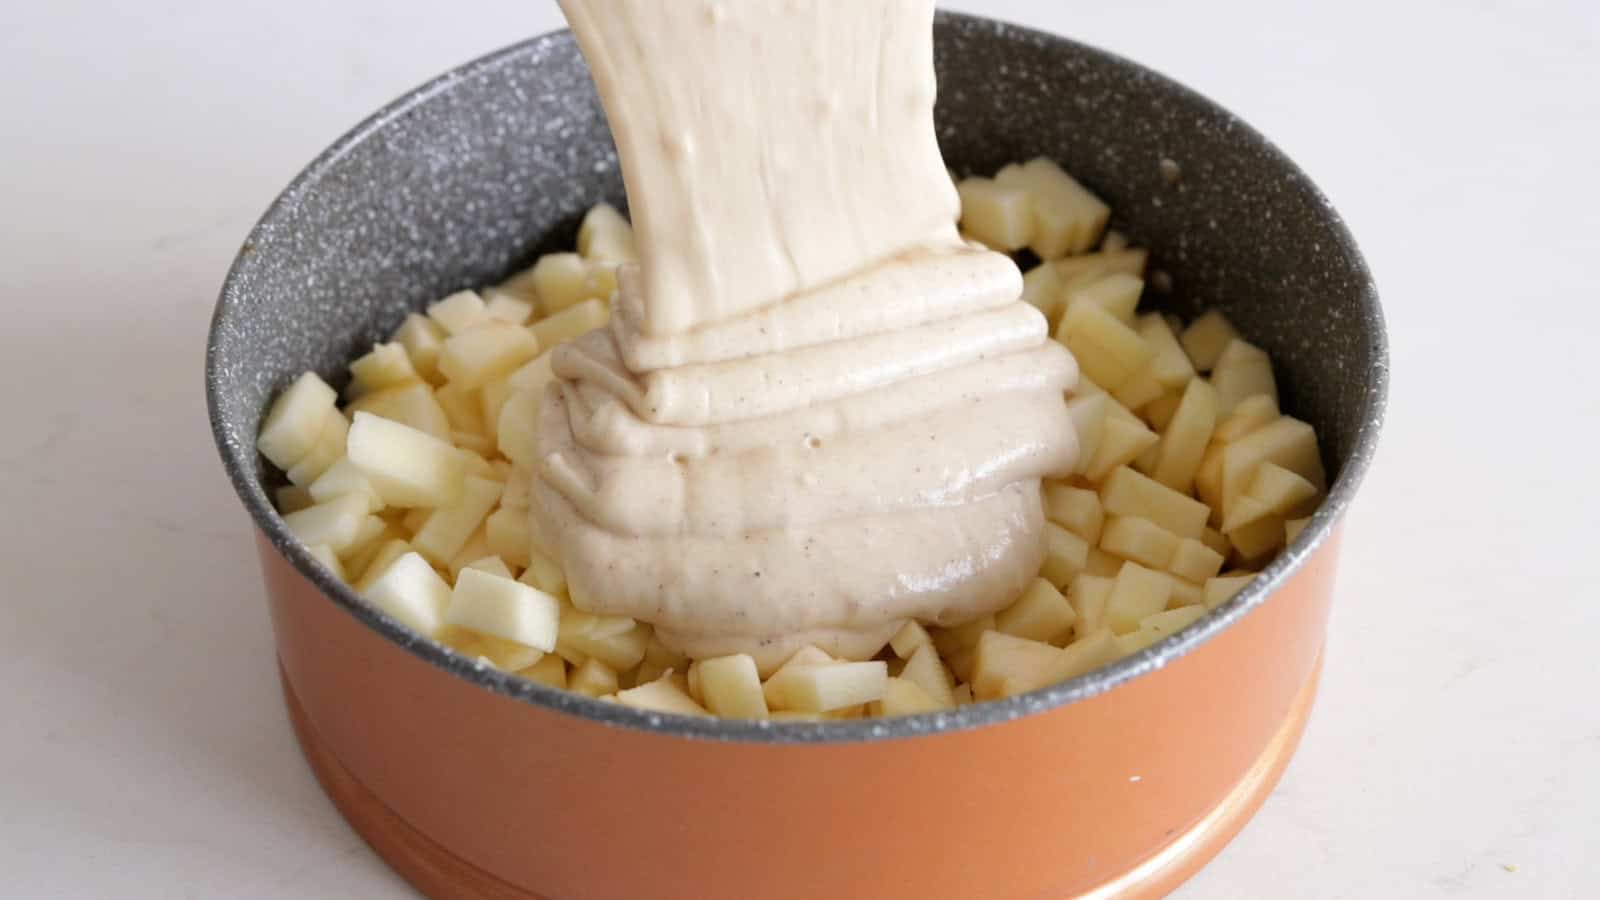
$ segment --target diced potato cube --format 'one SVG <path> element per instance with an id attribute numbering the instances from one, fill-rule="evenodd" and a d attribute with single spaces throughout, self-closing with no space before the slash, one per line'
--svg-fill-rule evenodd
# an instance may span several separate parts
<path id="1" fill-rule="evenodd" d="M 1196 377 L 1185 388 L 1178 407 L 1162 438 L 1160 452 L 1152 474 L 1156 481 L 1179 493 L 1188 493 L 1192 487 L 1217 421 L 1218 401 L 1214 387 L 1202 379 Z"/>
<path id="2" fill-rule="evenodd" d="M 1304 518 L 1290 519 L 1285 522 L 1285 537 L 1286 543 L 1292 543 L 1299 535 L 1310 521 L 1309 516 Z"/>
<path id="3" fill-rule="evenodd" d="M 930 634 L 940 655 L 948 659 L 959 651 L 973 648 L 984 632 L 995 628 L 996 622 L 994 615 L 989 614 L 961 625 L 936 629 Z"/>
<path id="4" fill-rule="evenodd" d="M 1178 632 L 1203 616 L 1206 610 L 1203 606 L 1185 606 L 1179 608 L 1162 611 L 1145 618 L 1136 630 L 1118 638 L 1119 648 L 1125 654 L 1140 651 L 1169 636 Z"/>
<path id="5" fill-rule="evenodd" d="M 1141 416 L 1149 423 L 1151 427 L 1159 432 L 1166 431 L 1175 417 L 1182 400 L 1183 394 L 1176 391 L 1164 391 L 1160 397 L 1143 407 L 1140 412 Z"/>
<path id="6" fill-rule="evenodd" d="M 1125 467 L 1120 467 L 1110 472 L 1100 489 L 1100 498 L 1105 511 L 1110 514 L 1145 518 L 1180 537 L 1199 538 L 1203 532 L 1209 513 L 1206 505 L 1151 478 Z"/>
<path id="7" fill-rule="evenodd" d="M 461 495 L 466 475 L 466 461 L 457 448 L 419 430 L 363 412 L 358 412 L 348 434 L 347 449 L 350 460 L 368 480 L 386 504 L 392 506 L 442 506 L 453 502 Z"/>
<path id="8" fill-rule="evenodd" d="M 442 440 L 448 440 L 452 430 L 448 417 L 434 395 L 434 389 L 424 382 L 411 382 L 364 394 L 348 407 L 351 416 L 358 412 L 366 412 L 417 429 Z"/>
<path id="9" fill-rule="evenodd" d="M 366 498 L 369 512 L 377 512 L 383 508 L 383 502 L 364 474 L 346 457 L 341 457 L 311 484 L 307 490 L 310 496 L 317 502 L 325 502 L 339 496 L 350 494 L 359 495 Z"/>
<path id="10" fill-rule="evenodd" d="M 1238 574 L 1230 574 L 1212 578 L 1207 581 L 1204 588 L 1204 605 L 1207 610 L 1213 610 L 1225 603 L 1241 590 L 1255 577 L 1255 573 L 1242 573 Z"/>
<path id="11" fill-rule="evenodd" d="M 1325 489 L 1326 481 L 1314 430 L 1308 423 L 1285 416 L 1225 446 L 1223 453 L 1222 474 L 1222 506 L 1225 519 L 1235 500 L 1247 490 L 1261 465 L 1270 462 L 1299 475 L 1311 483 L 1319 492 Z"/>
<path id="12" fill-rule="evenodd" d="M 1171 582 L 1165 573 L 1147 568 L 1135 562 L 1126 562 L 1113 583 L 1106 607 L 1106 623 L 1116 634 L 1124 634 L 1135 629 L 1144 618 L 1166 608 L 1171 594 Z"/>
<path id="13" fill-rule="evenodd" d="M 572 691 L 592 697 L 618 693 L 619 680 L 617 672 L 597 659 L 590 658 L 574 668 L 568 679 L 568 689 Z"/>
<path id="14" fill-rule="evenodd" d="M 1064 284 L 1055 265 L 1047 262 L 1042 262 L 1023 274 L 1023 291 L 1020 299 L 1033 305 L 1043 313 L 1053 328 L 1063 313 L 1065 305 Z"/>
<path id="15" fill-rule="evenodd" d="M 1092 482 L 1102 481 L 1120 466 L 1126 466 L 1158 443 L 1158 436 L 1136 420 L 1132 423 L 1109 416 L 1102 427 L 1102 434 L 1094 455 L 1083 473 Z"/>
<path id="16" fill-rule="evenodd" d="M 586 658 L 597 658 L 619 671 L 630 669 L 640 664 L 652 633 L 648 626 L 643 625 L 628 617 L 594 615 L 569 606 L 562 613 L 556 651 L 575 664 Z"/>
<path id="17" fill-rule="evenodd" d="M 1140 317 L 1138 321 L 1139 334 L 1155 352 L 1152 368 L 1155 379 L 1167 390 L 1180 390 L 1192 379 L 1196 377 L 1196 371 L 1176 336 L 1163 317 L 1154 312 Z"/>
<path id="18" fill-rule="evenodd" d="M 1167 606 L 1170 609 L 1194 605 L 1202 605 L 1204 601 L 1204 593 L 1203 586 L 1186 580 L 1167 572 L 1160 573 L 1169 581 L 1170 594 Z"/>
<path id="19" fill-rule="evenodd" d="M 305 372 L 274 401 L 262 425 L 256 444 L 260 453 L 279 468 L 288 471 L 313 450 L 322 436 L 328 419 L 339 415 L 335 409 L 337 393 L 313 372 Z"/>
<path id="20" fill-rule="evenodd" d="M 1077 639 L 1081 639 L 1105 627 L 1105 612 L 1114 582 L 1114 576 L 1107 577 L 1085 573 L 1078 576 L 1073 581 L 1069 594 L 1077 616 L 1074 626 L 1074 634 Z"/>
<path id="21" fill-rule="evenodd" d="M 591 208 L 582 221 L 578 233 L 577 244 L 579 253 L 587 259 L 610 265 L 638 261 L 634 233 L 628 220 L 610 204 L 602 202 Z"/>
<path id="22" fill-rule="evenodd" d="M 508 472 L 501 500 L 501 505 L 503 509 L 526 510 L 531 508 L 532 501 L 530 472 L 527 468 L 519 467 L 514 467 Z"/>
<path id="23" fill-rule="evenodd" d="M 526 567 L 529 563 L 532 544 L 529 512 L 525 509 L 511 509 L 502 507 L 489 515 L 484 524 L 486 541 L 492 551 L 512 565 Z"/>
<path id="24" fill-rule="evenodd" d="M 375 555 L 384 540 L 399 536 L 398 532 L 392 531 L 386 521 L 376 515 L 369 515 L 360 522 L 352 542 L 337 553 L 351 571 L 361 571 L 371 557 Z"/>
<path id="25" fill-rule="evenodd" d="M 438 324 L 423 315 L 411 313 L 390 339 L 404 348 L 414 368 L 423 378 L 436 383 L 440 378 L 437 368 L 437 361 L 446 333 Z"/>
<path id="26" fill-rule="evenodd" d="M 465 331 L 482 321 L 485 317 L 485 305 L 480 295 L 471 290 L 463 290 L 450 295 L 428 306 L 427 315 L 448 335 L 454 335 Z"/>
<path id="27" fill-rule="evenodd" d="M 1103 394 L 1083 394 L 1081 389 L 1092 383 L 1080 380 L 1080 395 L 1067 401 L 1067 409 L 1074 423 L 1078 444 L 1078 455 L 1074 469 L 1076 475 L 1086 471 L 1097 452 L 1108 416 L 1108 405 L 1113 402 Z"/>
<path id="28" fill-rule="evenodd" d="M 610 295 L 610 286 L 601 278 L 595 277 L 599 267 L 585 260 L 578 253 L 553 253 L 542 256 L 530 272 L 531 282 L 537 293 L 542 310 L 547 317 L 553 316 L 589 299 L 605 300 Z M 541 346 L 553 346 L 556 342 L 544 340 L 541 334 Z"/>
<path id="29" fill-rule="evenodd" d="M 971 683 L 974 697 L 980 700 L 994 699 L 1029 692 L 1057 682 L 1061 679 L 1062 650 L 1048 644 L 994 631 L 984 633 L 975 650 Z"/>
<path id="30" fill-rule="evenodd" d="M 1256 472 L 1244 494 L 1262 503 L 1269 512 L 1287 516 L 1310 512 L 1308 505 L 1314 503 L 1319 493 L 1317 487 L 1304 477 L 1272 462 L 1263 462 Z"/>
<path id="31" fill-rule="evenodd" d="M 1217 390 L 1220 409 L 1225 413 L 1230 411 L 1245 399 L 1254 396 L 1268 396 L 1277 402 L 1277 391 L 1270 360 L 1265 352 L 1241 339 L 1235 339 L 1229 343 L 1217 361 L 1210 381 Z"/>
<path id="32" fill-rule="evenodd" d="M 1170 566 L 1175 555 L 1180 538 L 1148 520 L 1134 516 L 1110 516 L 1100 542 L 1101 550 L 1154 569 L 1165 570 Z"/>
<path id="33" fill-rule="evenodd" d="M 1057 586 L 1064 586 L 1086 566 L 1089 546 L 1085 540 L 1053 522 L 1045 522 L 1045 555 L 1040 574 L 1051 583 Z"/>
<path id="34" fill-rule="evenodd" d="M 917 684 L 902 678 L 892 677 L 888 680 L 883 697 L 870 705 L 870 714 L 876 716 L 891 716 L 910 715 L 938 711 L 949 708 L 932 698 Z"/>
<path id="35" fill-rule="evenodd" d="M 363 393 L 413 382 L 420 378 L 404 347 L 397 342 L 376 344 L 372 351 L 360 357 L 349 365 L 353 388 Z"/>
<path id="36" fill-rule="evenodd" d="M 290 484 L 278 487 L 274 493 L 274 502 L 279 513 L 284 515 L 304 509 L 313 505 L 318 501 L 306 487 Z"/>
<path id="37" fill-rule="evenodd" d="M 708 716 L 709 712 L 694 701 L 683 688 L 669 678 L 662 678 L 655 681 L 616 693 L 616 701 L 626 706 L 653 711 L 685 715 Z"/>
<path id="38" fill-rule="evenodd" d="M 549 348 L 603 326 L 609 321 L 609 310 L 606 301 L 592 298 L 576 303 L 535 323 L 531 327 L 540 347 Z"/>
<path id="39" fill-rule="evenodd" d="M 1211 371 L 1227 345 L 1240 335 L 1229 320 L 1219 310 L 1209 310 L 1193 321 L 1183 332 L 1180 339 L 1183 347 L 1196 369 L 1202 372 Z"/>
<path id="40" fill-rule="evenodd" d="M 515 672 L 532 666 L 545 656 L 543 651 L 517 642 L 486 635 L 479 635 L 479 658 L 486 660 L 489 664 L 502 671 Z"/>
<path id="41" fill-rule="evenodd" d="M 539 349 L 539 342 L 528 329 L 502 321 L 487 319 L 475 326 L 455 333 L 445 341 L 439 360 L 439 370 L 458 391 L 468 391 L 480 387 L 497 376 L 510 373 L 536 357 Z"/>
<path id="42" fill-rule="evenodd" d="M 518 326 L 524 326 L 532 319 L 537 305 L 529 299 L 502 288 L 491 288 L 483 293 L 485 301 L 485 315 L 487 319 L 503 322 Z"/>
<path id="43" fill-rule="evenodd" d="M 914 650 L 907 660 L 898 677 L 916 684 L 932 698 L 942 708 L 953 708 L 955 701 L 952 675 L 941 660 L 933 644 L 925 644 Z"/>
<path id="44" fill-rule="evenodd" d="M 1115 250 L 1104 250 L 1100 252 L 1069 257 L 1051 263 L 1064 284 L 1083 278 L 1095 278 L 1118 273 L 1143 277 L 1148 257 L 1148 251 L 1140 248 Z"/>
<path id="45" fill-rule="evenodd" d="M 504 560 L 498 556 L 491 555 L 480 558 L 463 567 L 463 571 L 470 570 L 476 570 L 508 579 L 516 579 L 514 575 Z"/>
<path id="46" fill-rule="evenodd" d="M 863 662 L 836 662 L 828 664 L 786 667 L 774 675 L 772 681 L 779 682 L 777 693 L 782 699 L 783 708 L 811 712 L 828 712 L 881 699 L 887 687 L 887 667 L 885 662 L 876 660 Z"/>
<path id="47" fill-rule="evenodd" d="M 486 427 L 482 414 L 481 395 L 475 390 L 468 389 L 457 383 L 449 382 L 435 390 L 435 398 L 448 417 L 453 433 L 484 434 Z"/>
<path id="48" fill-rule="evenodd" d="M 1225 557 L 1201 541 L 1191 538 L 1180 539 L 1168 569 L 1171 573 L 1183 579 L 1196 584 L 1201 584 L 1217 574 L 1225 561 Z"/>
<path id="49" fill-rule="evenodd" d="M 713 713 L 720 716 L 757 719 L 766 717 L 769 712 L 754 659 L 745 653 L 698 661 L 699 683 L 705 706 Z"/>
<path id="50" fill-rule="evenodd" d="M 433 636 L 444 624 L 444 617 L 451 598 L 451 588 L 419 553 L 408 553 L 395 560 L 365 592 L 366 598 L 380 609 L 408 627 L 425 636 Z"/>
<path id="51" fill-rule="evenodd" d="M 446 614 L 446 622 L 547 652 L 555 651 L 560 617 L 560 605 L 558 599 L 512 579 L 469 566 L 459 573 Z"/>
<path id="52" fill-rule="evenodd" d="M 897 656 L 903 659 L 909 658 L 919 647 L 926 645 L 932 645 L 932 640 L 925 628 L 915 620 L 909 620 L 901 627 L 891 639 L 890 644 L 893 651 Z"/>
<path id="53" fill-rule="evenodd" d="M 515 389 L 501 409 L 496 432 L 496 443 L 501 453 L 516 464 L 532 470 L 538 466 L 537 440 L 537 425 L 544 388 L 533 389 Z"/>
<path id="54" fill-rule="evenodd" d="M 533 665 L 518 672 L 521 677 L 553 688 L 567 690 L 567 675 L 565 661 L 557 655 L 549 654 L 543 656 Z"/>
<path id="55" fill-rule="evenodd" d="M 1123 562 L 1121 558 L 1112 555 L 1098 547 L 1090 547 L 1087 564 L 1084 569 L 1085 573 L 1106 578 L 1114 578 L 1120 571 Z"/>
<path id="56" fill-rule="evenodd" d="M 1056 338 L 1071 350 L 1084 374 L 1105 389 L 1113 390 L 1142 371 L 1154 357 L 1154 351 L 1138 333 L 1102 307 L 1092 303 L 1069 304 L 1056 331 Z"/>
<path id="57" fill-rule="evenodd" d="M 1027 245 L 1034 235 L 1034 208 L 1028 191 L 1021 187 L 1000 185 L 990 178 L 972 176 L 957 183 L 961 203 L 960 222 L 964 232 L 991 248 L 1004 252 L 1013 252 Z"/>
<path id="58" fill-rule="evenodd" d="M 352 585 L 357 592 L 365 594 L 376 581 L 401 557 L 414 551 L 405 539 L 395 538 L 386 541 L 379 547 L 378 551 L 366 565 Z"/>
<path id="59" fill-rule="evenodd" d="M 459 577 L 459 573 L 471 564 L 493 554 L 487 544 L 484 527 L 480 526 L 469 537 L 461 550 L 448 560 L 447 567 L 452 579 Z"/>
<path id="60" fill-rule="evenodd" d="M 357 538 L 368 515 L 367 500 L 362 496 L 344 495 L 284 516 L 283 521 L 288 530 L 306 545 L 328 545 L 336 554 L 350 546 Z"/>
<path id="61" fill-rule="evenodd" d="M 336 411 L 325 418 L 322 432 L 312 449 L 287 471 L 287 476 L 292 483 L 308 487 L 330 467 L 345 455 L 349 424 L 342 414 Z"/>
<path id="62" fill-rule="evenodd" d="M 1233 530 L 1226 532 L 1237 553 L 1243 560 L 1255 560 L 1280 547 L 1285 539 L 1285 518 L 1277 515 L 1263 515 Z M 1248 498 L 1241 498 L 1240 503 L 1253 502 Z"/>
<path id="63" fill-rule="evenodd" d="M 1101 628 L 1079 638 L 1062 650 L 1059 662 L 1059 680 L 1071 679 L 1110 664 L 1121 655 L 1116 636 L 1108 628 Z"/>
<path id="64" fill-rule="evenodd" d="M 1219 419 L 1213 438 L 1214 442 L 1222 444 L 1231 443 L 1248 435 L 1277 420 L 1280 416 L 1277 403 L 1272 397 L 1265 395 L 1256 395 L 1240 401 L 1226 416 Z"/>
<path id="65" fill-rule="evenodd" d="M 1043 488 L 1043 501 L 1047 519 L 1058 524 L 1091 544 L 1097 543 L 1103 526 L 1104 512 L 1099 495 L 1093 491 L 1060 483 L 1046 482 Z"/>
<path id="66" fill-rule="evenodd" d="M 413 546 L 432 562 L 443 565 L 449 562 L 464 547 L 497 502 L 503 487 L 499 482 L 475 476 L 466 476 L 460 497 L 455 503 L 437 508 L 416 533 L 412 541 Z"/>
<path id="67" fill-rule="evenodd" d="M 1067 310 L 1080 303 L 1091 303 L 1099 306 L 1125 325 L 1132 327 L 1135 323 L 1135 312 L 1144 287 L 1143 279 L 1134 275 L 1122 273 L 1111 273 L 1094 279 L 1080 279 L 1064 289 L 1065 306 Z"/>
<path id="68" fill-rule="evenodd" d="M 1029 246 L 1042 259 L 1048 260 L 1085 252 L 1099 242 L 1109 219 L 1109 207 L 1096 197 L 1051 160 L 1041 157 L 1019 165 L 1007 165 L 996 174 L 994 181 L 1004 187 L 1015 187 L 1027 191 L 1031 198 L 1034 211 L 1034 226 Z"/>
<path id="69" fill-rule="evenodd" d="M 1215 529 L 1209 527 L 1203 532 L 1201 540 L 1206 546 L 1225 558 L 1232 553 L 1232 546 L 1224 534 Z"/>
<path id="70" fill-rule="evenodd" d="M 337 578 L 342 581 L 347 581 L 347 576 L 345 570 L 336 554 L 328 544 L 317 544 L 307 548 L 310 555 L 326 568 Z"/>
<path id="71" fill-rule="evenodd" d="M 1010 606 L 996 614 L 996 627 L 999 632 L 1045 643 L 1057 644 L 1065 643 L 1078 616 L 1066 598 L 1054 585 L 1042 578 L 1036 578 L 1021 596 Z"/>
<path id="72" fill-rule="evenodd" d="M 490 444 L 492 453 L 497 441 L 499 420 L 503 409 L 516 389 L 511 386 L 507 376 L 500 376 L 483 384 L 478 390 L 480 397 L 480 407 L 485 426 L 483 433 Z"/>
<path id="73" fill-rule="evenodd" d="M 1160 399 L 1164 390 L 1152 373 L 1152 365 L 1146 365 L 1143 369 L 1109 391 L 1117 401 L 1129 409 L 1136 409 L 1144 407 Z"/>
<path id="74" fill-rule="evenodd" d="M 552 595 L 566 595 L 567 585 L 563 570 L 556 562 L 537 550 L 530 549 L 528 562 L 522 575 L 519 580 Z"/>

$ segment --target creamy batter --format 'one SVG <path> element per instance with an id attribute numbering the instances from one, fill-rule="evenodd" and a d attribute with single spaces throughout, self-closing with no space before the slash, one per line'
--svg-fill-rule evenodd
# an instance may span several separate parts
<path id="1" fill-rule="evenodd" d="M 662 642 L 698 658 L 747 651 L 768 671 L 805 643 L 851 659 L 871 656 L 907 619 L 954 625 L 1010 604 L 1035 574 L 1043 557 L 1040 478 L 1068 473 L 1078 451 L 1063 395 L 1076 381 L 1076 367 L 1035 308 L 1020 301 L 1021 275 L 1008 257 L 963 243 L 954 226 L 960 209 L 934 137 L 931 0 L 561 0 L 592 71 L 617 142 L 641 260 L 620 270 L 611 325 L 558 348 L 539 420 L 538 527 L 562 560 L 575 606 L 652 622 Z"/>

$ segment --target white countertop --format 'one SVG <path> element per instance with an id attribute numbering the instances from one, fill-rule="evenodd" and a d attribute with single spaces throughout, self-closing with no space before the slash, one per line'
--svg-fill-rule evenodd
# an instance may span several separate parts
<path id="1" fill-rule="evenodd" d="M 1357 0 L 1302 13 L 1268 0 L 1079 4 L 1021 1 L 959 4 L 1097 43 L 1178 77 L 1250 120 L 1313 174 L 1362 241 L 1387 301 L 1395 380 L 1383 450 L 1350 521 L 1323 690 L 1300 753 L 1260 815 L 1208 869 L 1178 893 L 1184 898 L 1584 897 L 1600 892 L 1600 553 L 1600 486 L 1595 458 L 1600 408 L 1599 193 L 1593 168 L 1600 134 L 1600 11 L 1590 0 L 1511 5 Z M 332 811 L 297 753 L 283 715 L 248 525 L 219 467 L 205 423 L 201 371 L 206 324 L 223 272 L 250 224 L 305 161 L 372 109 L 447 67 L 560 23 L 553 2 L 153 1 L 135 4 L 15 3 L 0 35 L 0 464 L 0 574 L 0 894 L 18 897 L 400 897 L 408 893 Z"/>

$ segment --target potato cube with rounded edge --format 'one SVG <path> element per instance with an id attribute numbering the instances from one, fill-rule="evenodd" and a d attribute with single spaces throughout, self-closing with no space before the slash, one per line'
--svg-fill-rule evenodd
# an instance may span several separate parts
<path id="1" fill-rule="evenodd" d="M 441 506 L 454 502 L 462 493 L 466 476 L 466 461 L 458 449 L 422 431 L 363 412 L 358 412 L 348 434 L 347 452 L 351 461 L 368 480 L 387 506 Z"/>
<path id="2" fill-rule="evenodd" d="M 398 342 L 375 344 L 372 350 L 349 364 L 348 368 L 352 377 L 351 390 L 363 393 L 414 381 L 420 378 L 404 347 Z"/>
<path id="3" fill-rule="evenodd" d="M 1106 607 L 1106 623 L 1116 634 L 1123 634 L 1136 629 L 1142 619 L 1166 608 L 1171 594 L 1171 582 L 1164 572 L 1155 571 L 1134 562 L 1125 562 L 1113 583 Z"/>
<path id="4" fill-rule="evenodd" d="M 1077 615 L 1065 596 L 1050 582 L 1042 578 L 1036 578 L 1013 604 L 996 614 L 997 630 L 1004 633 L 1049 644 L 1062 644 L 1070 634 Z"/>
<path id="5" fill-rule="evenodd" d="M 1202 372 L 1208 372 L 1213 368 L 1228 343 L 1238 337 L 1238 332 L 1222 312 L 1213 309 L 1206 312 L 1190 323 L 1180 336 L 1180 342 L 1196 369 Z"/>
<path id="6" fill-rule="evenodd" d="M 327 544 L 336 554 L 353 544 L 368 516 L 367 500 L 362 496 L 343 495 L 282 517 L 285 527 L 306 545 Z"/>
<path id="7" fill-rule="evenodd" d="M 975 649 L 971 682 L 974 697 L 982 701 L 1029 692 L 1059 681 L 1062 662 L 1062 650 L 1048 644 L 995 631 L 985 632 Z"/>
<path id="8" fill-rule="evenodd" d="M 556 650 L 560 618 L 560 604 L 558 599 L 504 576 L 468 566 L 458 574 L 445 617 L 446 623 L 548 652 Z"/>
<path id="9" fill-rule="evenodd" d="M 1173 574 L 1189 582 L 1196 584 L 1204 584 L 1206 580 L 1217 575 L 1225 561 L 1225 556 L 1201 541 L 1191 538 L 1185 538 L 1180 540 L 1168 569 Z"/>
<path id="10" fill-rule="evenodd" d="M 444 617 L 451 598 L 451 588 L 420 554 L 412 552 L 399 557 L 364 592 L 365 597 L 381 610 L 422 635 L 431 637 L 445 624 Z"/>
<path id="11" fill-rule="evenodd" d="M 503 487 L 499 482 L 475 476 L 466 476 L 460 498 L 453 504 L 436 508 L 417 532 L 411 542 L 417 551 L 437 564 L 446 564 L 460 552 L 497 503 Z"/>
<path id="12" fill-rule="evenodd" d="M 427 307 L 427 316 L 448 335 L 458 334 L 481 322 L 485 316 L 485 305 L 480 295 L 471 290 L 462 290 L 447 296 Z"/>
<path id="13" fill-rule="evenodd" d="M 897 677 L 915 683 L 944 708 L 951 708 L 955 705 L 954 680 L 932 644 L 924 644 L 913 651 Z"/>
<path id="14" fill-rule="evenodd" d="M 1043 489 L 1043 499 L 1046 518 L 1092 544 L 1097 543 L 1103 527 L 1104 512 L 1099 495 L 1094 491 L 1054 482 L 1045 482 Z"/>
<path id="15" fill-rule="evenodd" d="M 757 719 L 766 717 L 769 712 L 763 691 L 763 687 L 753 658 L 745 653 L 697 661 L 698 679 L 704 704 L 710 711 L 720 716 Z"/>
<path id="16" fill-rule="evenodd" d="M 1208 579 L 1204 587 L 1204 605 L 1208 610 L 1215 609 L 1229 600 L 1255 578 L 1256 573 L 1228 573 L 1221 576 Z"/>
<path id="17" fill-rule="evenodd" d="M 568 678 L 567 689 L 591 697 L 599 697 L 603 695 L 618 693 L 619 680 L 617 672 L 597 659 L 590 658 L 580 665 L 576 666 Z"/>
<path id="18" fill-rule="evenodd" d="M 440 379 L 437 367 L 437 361 L 446 333 L 436 322 L 420 314 L 410 313 L 391 337 L 391 341 L 399 343 L 405 350 L 414 368 L 423 379 L 437 383 Z"/>
<path id="19" fill-rule="evenodd" d="M 965 233 L 993 249 L 1008 253 L 1016 251 L 1027 245 L 1033 237 L 1034 225 L 1033 203 L 1027 190 L 1017 186 L 1000 185 L 992 179 L 973 175 L 956 184 L 961 203 L 960 224 Z"/>
<path id="20" fill-rule="evenodd" d="M 1176 553 L 1180 538 L 1150 521 L 1136 516 L 1113 516 L 1108 519 L 1100 544 L 1102 550 L 1127 560 L 1131 560 L 1152 569 L 1165 570 L 1170 566 Z"/>
<path id="21" fill-rule="evenodd" d="M 685 690 L 668 676 L 655 681 L 616 693 L 616 701 L 626 706 L 650 711 L 699 716 L 709 716 L 709 712 L 694 701 Z"/>
<path id="22" fill-rule="evenodd" d="M 347 409 L 352 418 L 359 412 L 366 412 L 416 429 L 442 440 L 450 440 L 452 428 L 448 417 L 436 398 L 432 387 L 424 382 L 416 381 L 394 386 L 365 394 L 351 403 Z"/>
<path id="23" fill-rule="evenodd" d="M 882 698 L 869 704 L 869 714 L 876 716 L 899 716 L 939 711 L 949 708 L 928 695 L 918 684 L 902 678 L 890 677 Z"/>
<path id="24" fill-rule="evenodd" d="M 598 280 L 592 277 L 597 267 L 576 253 L 550 253 L 540 257 L 530 272 L 530 281 L 539 299 L 540 306 L 546 317 L 556 315 L 586 300 L 597 298 L 604 301 L 609 295 L 609 290 Z M 540 340 L 545 347 L 554 345 Z"/>
<path id="25" fill-rule="evenodd" d="M 1056 586 L 1064 586 L 1086 566 L 1089 546 L 1085 539 L 1048 520 L 1045 524 L 1045 556 L 1039 575 Z"/>
<path id="26" fill-rule="evenodd" d="M 605 325 L 609 320 L 609 308 L 605 300 L 591 298 L 578 302 L 535 323 L 531 327 L 540 347 L 550 348 Z"/>
<path id="27" fill-rule="evenodd" d="M 1195 378 L 1189 382 L 1161 440 L 1159 455 L 1152 473 L 1154 480 L 1177 492 L 1187 494 L 1191 489 L 1217 422 L 1218 402 L 1214 388 L 1203 379 Z"/>
<path id="28" fill-rule="evenodd" d="M 914 620 L 908 620 L 896 633 L 891 639 L 890 645 L 894 653 L 899 657 L 903 659 L 909 658 L 919 647 L 932 644 L 932 640 L 924 626 Z"/>
<path id="29" fill-rule="evenodd" d="M 602 202 L 592 207 L 586 214 L 580 225 L 577 240 L 578 252 L 587 259 L 610 265 L 638 261 L 634 234 L 630 223 L 621 213 L 608 203 Z"/>
<path id="30" fill-rule="evenodd" d="M 517 672 L 519 676 L 538 683 L 561 690 L 567 689 L 567 675 L 565 661 L 557 655 L 547 654 L 540 658 L 535 664 Z"/>
<path id="31" fill-rule="evenodd" d="M 337 393 L 313 372 L 306 372 L 274 400 L 259 432 L 256 445 L 261 454 L 279 468 L 286 471 L 292 468 L 316 447 L 324 432 L 328 419 L 338 415 L 335 408 Z"/>
<path id="32" fill-rule="evenodd" d="M 1109 473 L 1099 491 L 1101 501 L 1106 513 L 1113 515 L 1136 516 L 1147 519 L 1180 537 L 1199 538 L 1203 532 L 1210 512 L 1206 505 L 1155 480 L 1126 467 L 1120 467 Z"/>

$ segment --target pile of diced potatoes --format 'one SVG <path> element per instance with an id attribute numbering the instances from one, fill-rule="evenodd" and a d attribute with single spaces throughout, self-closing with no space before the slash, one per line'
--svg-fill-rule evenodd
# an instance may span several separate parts
<path id="1" fill-rule="evenodd" d="M 1303 526 L 1327 487 L 1314 432 L 1310 425 L 1280 413 L 1270 359 L 1214 310 L 1185 325 L 1172 317 L 1138 311 L 1147 254 L 1107 227 L 1109 208 L 1051 161 L 1039 159 L 959 182 L 964 236 L 1006 253 L 1029 249 L 1040 261 L 1024 274 L 1024 299 L 1038 307 L 1081 366 L 1081 384 L 1068 401 L 1082 449 L 1075 473 L 1044 486 L 1046 559 L 1038 576 L 1013 605 L 964 626 L 938 629 L 909 622 L 872 661 L 844 661 L 808 646 L 765 677 L 747 654 L 691 660 L 661 644 L 647 622 L 587 613 L 572 605 L 560 565 L 531 527 L 534 420 L 551 373 L 550 348 L 607 322 L 616 265 L 636 259 L 631 228 L 614 208 L 601 203 L 584 217 L 576 253 L 553 253 L 499 286 L 455 293 L 406 318 L 390 340 L 351 363 L 345 401 L 314 373 L 305 373 L 276 399 L 262 426 L 257 447 L 288 479 L 275 496 L 286 525 L 325 567 L 402 624 L 480 663 L 547 685 L 646 710 L 759 719 L 837 719 L 930 712 L 1026 692 L 1091 671 L 1170 636 L 1235 595 Z"/>

